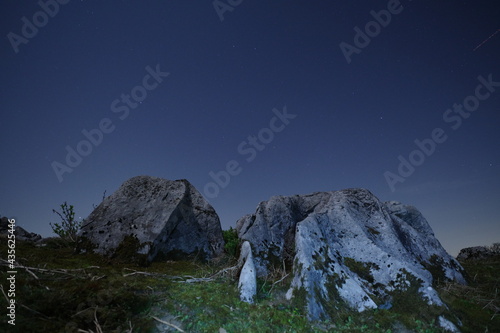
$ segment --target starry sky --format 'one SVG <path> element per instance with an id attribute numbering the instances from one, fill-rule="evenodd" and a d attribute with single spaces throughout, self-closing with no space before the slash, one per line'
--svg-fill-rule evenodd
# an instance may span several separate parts
<path id="1" fill-rule="evenodd" d="M 86 218 L 103 197 L 114 192 L 128 178 L 142 174 L 171 179 L 188 179 L 212 204 L 220 216 L 223 229 L 234 226 L 238 218 L 254 211 L 258 203 L 274 195 L 288 195 L 362 187 L 370 190 L 383 201 L 395 200 L 415 206 L 424 214 L 441 243 L 454 256 L 465 246 L 486 245 L 500 241 L 500 223 L 497 210 L 500 199 L 500 70 L 498 64 L 500 49 L 500 6 L 492 0 L 440 1 L 397 0 L 367 1 L 267 1 L 261 0 L 179 1 L 71 0 L 8 1 L 0 3 L 1 58 L 0 215 L 16 219 L 17 225 L 46 236 L 53 235 L 48 222 L 59 222 L 52 210 L 65 201 L 75 206 L 77 217 Z"/>

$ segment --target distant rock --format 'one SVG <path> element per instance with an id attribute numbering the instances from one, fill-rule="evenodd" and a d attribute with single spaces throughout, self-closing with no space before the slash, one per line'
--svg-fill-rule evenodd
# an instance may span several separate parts
<path id="1" fill-rule="evenodd" d="M 14 228 L 14 233 L 16 237 L 15 239 L 18 240 L 36 242 L 42 239 L 42 236 L 38 234 L 26 231 L 25 229 L 16 225 Z M 0 235 L 8 235 L 10 227 L 9 222 L 7 217 L 1 217 L 0 220 Z"/>
<path id="2" fill-rule="evenodd" d="M 281 267 L 284 261 L 292 269 L 293 279 L 287 294 L 287 299 L 304 298 L 309 318 L 313 320 L 328 318 L 340 303 L 358 311 L 391 305 L 395 293 L 417 290 L 416 295 L 428 304 L 443 305 L 432 284 L 438 280 L 453 280 L 464 284 L 463 269 L 459 263 L 446 252 L 435 237 L 427 221 L 416 208 L 395 202 L 382 203 L 366 189 L 348 189 L 342 191 L 314 193 L 309 195 L 277 196 L 259 204 L 254 214 L 244 216 L 237 223 L 238 234 L 243 242 L 248 241 L 252 248 L 253 260 L 258 276 L 266 276 L 273 267 Z"/>
<path id="3" fill-rule="evenodd" d="M 103 201 L 84 221 L 82 225 L 80 248 L 91 247 L 93 251 L 109 256 L 138 255 L 142 256 L 149 262 L 154 260 L 169 259 L 197 258 L 203 260 L 208 260 L 222 253 L 224 245 L 219 217 L 213 208 L 187 180 L 180 180 L 172 181 L 154 177 L 144 176 L 138 176 L 125 181 L 116 192 L 107 197 Z"/>
<path id="4" fill-rule="evenodd" d="M 458 254 L 457 259 L 461 261 L 472 260 L 481 260 L 490 258 L 494 256 L 500 255 L 498 243 L 491 247 L 481 246 L 470 247 L 462 249 Z"/>

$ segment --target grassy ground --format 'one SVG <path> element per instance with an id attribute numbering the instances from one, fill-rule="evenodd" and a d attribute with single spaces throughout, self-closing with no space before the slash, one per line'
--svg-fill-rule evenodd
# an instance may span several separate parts
<path id="1" fill-rule="evenodd" d="M 210 265 L 193 262 L 172 262 L 154 263 L 146 268 L 131 263 L 111 261 L 96 255 L 86 254 L 74 255 L 71 248 L 61 246 L 56 242 L 49 246 L 41 248 L 28 243 L 17 242 L 16 255 L 19 264 L 33 269 L 16 268 L 16 327 L 8 326 L 5 314 L 6 299 L 2 295 L 2 315 L 0 321 L 0 332 L 130 332 L 173 332 L 181 330 L 188 332 L 296 332 L 405 332 L 404 326 L 416 332 L 441 332 L 434 320 L 443 310 L 435 309 L 427 310 L 412 299 L 400 298 L 398 307 L 391 310 L 377 310 L 355 313 L 340 309 L 331 321 L 312 324 L 306 320 L 302 304 L 286 301 L 284 295 L 290 282 L 289 276 L 277 283 L 288 272 L 277 270 L 270 280 L 259 280 L 257 304 L 251 305 L 238 301 L 237 282 L 234 272 L 228 271 L 218 274 L 223 268 L 234 265 L 234 260 L 226 258 Z M 462 332 L 500 332 L 500 313 L 496 315 L 500 305 L 497 289 L 499 285 L 500 259 L 484 262 L 463 264 L 472 280 L 469 286 L 445 284 L 439 287 L 443 299 L 449 304 L 452 311 L 463 324 Z M 0 272 L 0 282 L 7 293 L 7 267 L 3 266 Z M 5 239 L 0 239 L 0 258 L 7 259 L 7 248 Z"/>

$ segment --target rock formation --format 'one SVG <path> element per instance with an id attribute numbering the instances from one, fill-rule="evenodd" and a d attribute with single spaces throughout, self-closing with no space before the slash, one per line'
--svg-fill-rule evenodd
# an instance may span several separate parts
<path id="1" fill-rule="evenodd" d="M 147 176 L 138 176 L 125 181 L 116 192 L 105 198 L 101 204 L 96 208 L 82 224 L 80 248 L 87 247 L 98 253 L 110 256 L 114 256 L 121 251 L 128 253 L 132 251 L 145 257 L 148 262 L 158 259 L 179 259 L 189 257 L 194 257 L 204 260 L 208 260 L 220 254 L 223 250 L 224 243 L 219 218 L 213 208 L 187 180 L 179 180 L 173 181 Z"/>
<path id="2" fill-rule="evenodd" d="M 303 297 L 311 320 L 326 318 L 339 306 L 344 305 L 359 311 L 379 307 L 390 308 L 394 293 L 414 291 L 417 296 L 428 304 L 443 305 L 433 285 L 438 280 L 452 280 L 465 283 L 460 264 L 446 252 L 435 237 L 428 223 L 418 210 L 413 207 L 394 202 L 381 203 L 368 189 L 349 189 L 340 191 L 315 193 L 309 195 L 277 196 L 259 204 L 254 214 L 244 216 L 236 223 L 239 237 L 250 244 L 253 252 L 253 260 L 258 276 L 266 276 L 271 268 L 286 263 L 292 267 L 293 278 L 286 298 Z"/>
<path id="3" fill-rule="evenodd" d="M 26 231 L 25 229 L 19 226 L 15 226 L 14 229 L 14 233 L 16 237 L 16 240 L 18 240 L 36 242 L 42 239 L 42 236 L 38 234 L 31 232 Z M 6 217 L 1 217 L 0 220 L 0 235 L 6 235 L 9 233 L 9 229 L 10 229 L 8 220 L 10 220 Z"/>
<path id="4" fill-rule="evenodd" d="M 245 241 L 242 245 L 240 258 L 240 265 L 244 266 L 242 267 L 239 279 L 238 287 L 240 294 L 240 299 L 245 302 L 253 303 L 257 288 L 256 283 L 256 272 L 253 260 L 252 250 L 249 242 Z"/>
<path id="5" fill-rule="evenodd" d="M 457 257 L 458 260 L 481 260 L 490 258 L 496 256 L 500 255 L 500 244 L 497 243 L 490 247 L 482 246 L 469 247 L 462 249 L 459 253 Z"/>

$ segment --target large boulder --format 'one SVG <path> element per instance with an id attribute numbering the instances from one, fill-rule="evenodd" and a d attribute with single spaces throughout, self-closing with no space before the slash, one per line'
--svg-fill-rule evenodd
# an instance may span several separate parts
<path id="1" fill-rule="evenodd" d="M 437 281 L 452 280 L 465 283 L 461 265 L 443 249 L 426 220 L 416 208 L 395 202 L 382 203 L 366 189 L 348 189 L 340 191 L 315 193 L 309 195 L 277 196 L 259 204 L 254 214 L 245 216 L 236 223 L 239 237 L 250 244 L 252 248 L 254 263 L 258 276 L 266 276 L 272 268 L 284 264 L 293 265 L 292 272 L 293 278 L 286 297 L 290 299 L 301 297 L 305 303 L 309 318 L 313 320 L 327 318 L 342 304 L 359 311 L 371 308 L 391 308 L 396 296 L 404 292 L 414 291 L 416 297 L 428 304 L 443 305 L 434 287 Z"/>
<path id="2" fill-rule="evenodd" d="M 202 260 L 208 260 L 222 253 L 224 244 L 219 218 L 214 209 L 187 180 L 179 180 L 173 181 L 147 176 L 138 176 L 125 181 L 116 192 L 107 197 L 103 201 L 89 216 L 82 225 L 80 236 L 80 247 L 90 248 L 95 252 L 109 256 L 115 256 L 120 252 L 138 254 L 148 261 L 164 259 L 179 259 L 195 257 Z"/>

